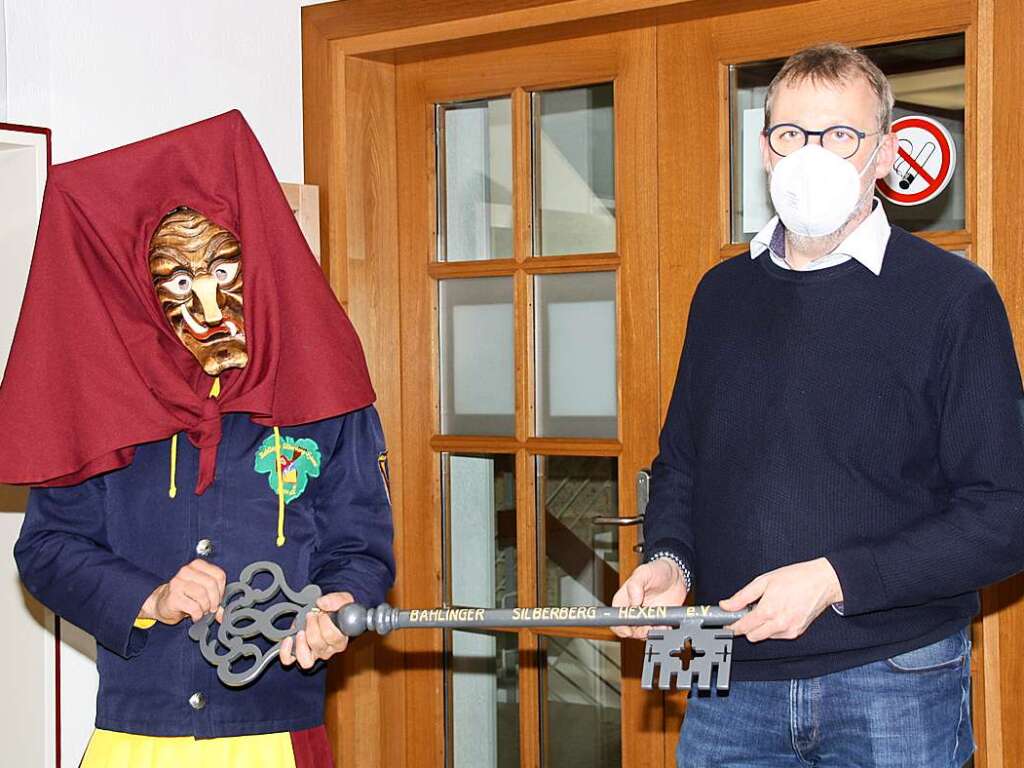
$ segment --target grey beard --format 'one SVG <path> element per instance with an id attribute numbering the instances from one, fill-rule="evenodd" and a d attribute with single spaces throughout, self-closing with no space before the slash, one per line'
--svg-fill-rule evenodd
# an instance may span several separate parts
<path id="1" fill-rule="evenodd" d="M 867 210 L 868 212 L 873 201 L 873 195 L 868 192 L 875 186 L 871 184 L 859 203 L 844 223 L 835 231 L 826 235 L 816 236 L 803 235 L 787 230 L 786 234 L 788 243 L 801 252 L 808 252 L 817 253 L 821 256 L 832 252 L 846 237 L 851 223 Z"/>

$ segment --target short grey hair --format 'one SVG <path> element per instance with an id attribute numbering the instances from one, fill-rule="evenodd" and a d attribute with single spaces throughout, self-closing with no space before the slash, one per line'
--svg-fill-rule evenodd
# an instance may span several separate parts
<path id="1" fill-rule="evenodd" d="M 878 129 L 887 134 L 891 127 L 894 98 L 889 80 L 874 63 L 862 52 L 842 44 L 833 42 L 818 45 L 800 51 L 790 56 L 768 86 L 765 102 L 765 130 L 771 126 L 771 110 L 774 95 L 780 84 L 797 84 L 809 79 L 813 82 L 832 85 L 844 84 L 863 76 L 876 96 L 878 103 L 877 115 Z"/>

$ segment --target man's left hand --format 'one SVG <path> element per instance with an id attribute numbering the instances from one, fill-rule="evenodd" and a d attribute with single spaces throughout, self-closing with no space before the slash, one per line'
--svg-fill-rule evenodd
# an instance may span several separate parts
<path id="1" fill-rule="evenodd" d="M 765 639 L 794 639 L 802 635 L 813 621 L 830 605 L 843 601 L 842 589 L 836 572 L 829 561 L 823 558 L 794 564 L 762 574 L 731 597 L 720 602 L 720 607 L 727 611 L 737 611 L 753 603 L 758 603 L 750 613 L 728 627 L 737 635 L 745 635 L 748 641 L 755 643 Z"/>
<path id="2" fill-rule="evenodd" d="M 338 628 L 331 619 L 329 614 L 354 601 L 353 595 L 348 592 L 335 592 L 321 596 L 315 604 L 323 612 L 307 614 L 305 628 L 293 636 L 289 636 L 282 641 L 280 656 L 282 664 L 287 666 L 297 661 L 300 667 L 308 670 L 320 659 L 328 659 L 332 656 L 345 650 L 349 639 Z"/>

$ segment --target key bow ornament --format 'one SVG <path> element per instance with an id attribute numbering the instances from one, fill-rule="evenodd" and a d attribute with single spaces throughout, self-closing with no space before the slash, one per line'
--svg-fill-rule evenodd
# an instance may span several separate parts
<path id="1" fill-rule="evenodd" d="M 298 591 L 290 588 L 279 564 L 267 561 L 253 562 L 243 569 L 238 581 L 227 584 L 221 606 L 224 611 L 220 624 L 216 623 L 214 611 L 207 614 L 189 629 L 189 637 L 199 643 L 203 657 L 218 669 L 218 677 L 226 686 L 239 687 L 254 681 L 280 654 L 281 641 L 304 626 L 307 613 L 316 610 L 315 602 L 322 594 L 319 586 L 311 584 Z M 266 587 L 254 587 L 255 580 L 260 573 L 269 573 L 272 579 Z M 261 637 L 274 644 L 267 650 L 248 640 Z M 258 606 L 273 601 L 282 592 L 289 601 L 277 602 L 262 610 Z M 295 618 L 283 629 L 278 622 L 291 615 Z"/>

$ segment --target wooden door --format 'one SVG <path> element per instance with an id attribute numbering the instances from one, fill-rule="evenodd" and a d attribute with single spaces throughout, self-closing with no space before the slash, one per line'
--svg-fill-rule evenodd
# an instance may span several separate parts
<path id="1" fill-rule="evenodd" d="M 992 201 L 992 149 L 1002 141 L 980 115 L 993 111 L 991 69 L 992 7 L 986 3 L 916 0 L 898 8 L 878 0 L 857 0 L 847 3 L 815 2 L 769 7 L 696 20 L 678 18 L 667 12 L 658 28 L 659 144 L 661 388 L 666 397 L 673 386 L 672 358 L 683 340 L 688 302 L 702 273 L 718 261 L 745 252 L 752 232 L 759 228 L 751 197 L 743 194 L 745 166 L 743 147 L 745 113 L 763 104 L 763 89 L 786 56 L 813 44 L 834 40 L 864 49 L 890 78 L 896 96 L 896 114 L 930 114 L 952 130 L 959 152 L 954 179 L 936 206 L 900 209 L 887 205 L 889 220 L 944 248 L 971 259 L 993 274 L 1017 323 L 1015 333 L 1020 346 L 1020 317 L 1006 291 L 1020 282 L 1004 265 L 1001 269 L 993 235 L 993 214 L 1011 203 Z M 993 609 L 994 591 L 983 594 L 983 615 L 974 624 L 973 701 L 975 738 L 979 746 L 975 765 L 1003 766 L 1004 731 L 1000 709 L 999 616 Z M 907 97 L 913 87 L 932 82 L 930 95 Z M 760 104 L 743 90 L 760 91 Z M 935 95 L 942 89 L 951 99 L 945 103 Z M 1000 587 L 1005 592 L 1019 594 L 1018 586 Z M 757 114 L 747 129 L 756 127 Z"/>
<path id="2" fill-rule="evenodd" d="M 636 513 L 635 477 L 654 453 L 659 423 L 657 319 L 657 246 L 654 28 L 644 27 L 551 41 L 534 34 L 398 57 L 396 75 L 404 522 L 401 536 L 417 557 L 405 557 L 404 602 L 412 607 L 452 604 L 522 606 L 607 602 L 637 562 L 638 527 L 613 524 Z M 608 631 L 524 631 L 494 634 L 418 632 L 405 639 L 407 736 L 425 766 L 661 766 L 664 752 L 662 696 L 639 690 L 640 646 L 620 645 Z"/>

